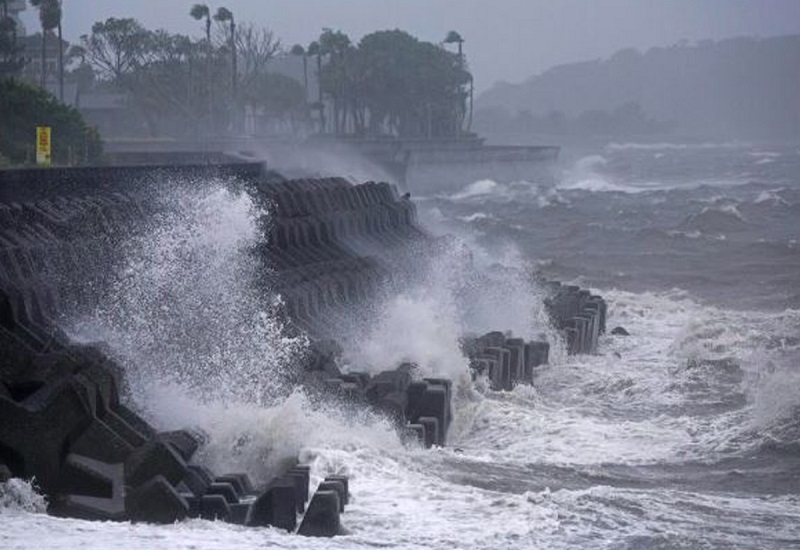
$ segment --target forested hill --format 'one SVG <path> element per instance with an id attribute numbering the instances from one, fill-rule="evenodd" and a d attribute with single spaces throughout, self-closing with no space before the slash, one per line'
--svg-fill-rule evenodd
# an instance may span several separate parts
<path id="1" fill-rule="evenodd" d="M 499 83 L 479 97 L 476 103 L 478 118 L 484 124 L 504 125 L 523 114 L 532 120 L 558 119 L 584 116 L 588 112 L 613 112 L 625 104 L 639 103 L 644 114 L 652 120 L 665 123 L 674 133 L 707 137 L 800 139 L 800 34 L 766 39 L 738 38 L 716 42 L 680 43 L 671 47 L 653 48 L 644 53 L 631 49 L 621 50 L 608 59 L 560 65 L 519 84 Z"/>

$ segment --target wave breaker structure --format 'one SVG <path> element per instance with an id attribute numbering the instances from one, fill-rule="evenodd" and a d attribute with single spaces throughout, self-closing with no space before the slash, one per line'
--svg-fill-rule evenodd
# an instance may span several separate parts
<path id="1" fill-rule="evenodd" d="M 304 534 L 332 536 L 340 532 L 340 515 L 349 499 L 349 479 L 334 475 L 311 487 L 308 466 L 295 461 L 258 486 L 244 473 L 213 472 L 193 460 L 204 443 L 202 433 L 186 430 L 159 432 L 138 414 L 127 389 L 124 369 L 103 346 L 75 342 L 61 327 L 65 312 L 93 307 L 128 238 L 160 212 L 152 198 L 170 185 L 200 185 L 209 178 L 222 177 L 261 208 L 263 237 L 256 249 L 264 273 L 263 288 L 281 295 L 287 330 L 307 335 L 311 345 L 297 363 L 298 381 L 328 394 L 379 411 L 392 419 L 404 436 L 428 446 L 445 445 L 452 416 L 453 381 L 443 378 L 421 378 L 410 363 L 374 375 L 340 368 L 342 329 L 354 317 L 369 317 L 372 303 L 402 288 L 422 257 L 447 243 L 428 235 L 417 223 L 415 205 L 388 183 L 355 184 L 343 179 L 286 180 L 254 163 L 217 166 L 200 166 L 0 171 L 0 482 L 9 477 L 33 478 L 48 499 L 50 513 L 91 519 L 171 522 L 189 517 L 218 519 L 251 526 L 271 525 Z M 535 367 L 549 360 L 547 342 L 527 342 L 507 333 L 495 332 L 462 340 L 474 377 L 485 376 L 494 390 L 509 389 L 520 383 L 533 383 Z M 577 287 L 549 282 L 546 306 L 555 327 L 563 333 L 570 353 L 592 353 L 605 326 L 605 301 Z"/>

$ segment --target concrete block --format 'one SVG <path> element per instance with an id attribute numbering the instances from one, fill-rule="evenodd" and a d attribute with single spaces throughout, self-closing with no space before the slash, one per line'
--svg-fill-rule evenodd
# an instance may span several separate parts
<path id="1" fill-rule="evenodd" d="M 156 476 L 162 476 L 174 486 L 181 482 L 186 477 L 187 469 L 186 463 L 181 457 L 170 445 L 160 441 L 150 441 L 141 447 L 136 449 L 130 454 L 125 463 L 125 472 L 126 482 L 132 486 L 137 486 Z"/>
<path id="2" fill-rule="evenodd" d="M 35 477 L 41 489 L 48 494 L 57 493 L 61 464 L 70 439 L 74 434 L 83 432 L 92 422 L 91 413 L 72 380 L 65 378 L 40 388 L 19 403 L 0 396 L 0 461 L 4 462 L 20 477 L 28 478 Z"/>
<path id="3" fill-rule="evenodd" d="M 256 500 L 253 504 L 248 521 L 248 525 L 261 527 L 272 526 L 294 532 L 297 526 L 297 518 L 296 514 L 297 506 L 295 501 L 296 489 L 295 481 L 290 479 L 274 481 Z"/>
<path id="4" fill-rule="evenodd" d="M 12 473 L 6 464 L 0 462 L 0 483 L 4 483 L 13 477 Z"/>
<path id="5" fill-rule="evenodd" d="M 347 498 L 347 491 L 343 482 L 339 480 L 326 479 L 318 486 L 317 491 L 325 491 L 332 490 L 337 492 L 339 497 L 340 512 L 344 512 Z"/>
<path id="6" fill-rule="evenodd" d="M 342 483 L 344 488 L 344 495 L 343 500 L 345 505 L 349 504 L 350 491 L 349 490 L 349 477 L 342 475 L 332 475 L 325 477 L 325 481 L 338 481 Z"/>
<path id="7" fill-rule="evenodd" d="M 319 537 L 333 537 L 341 532 L 339 494 L 335 491 L 317 491 L 311 501 L 298 531 L 299 535 Z"/>
<path id="8" fill-rule="evenodd" d="M 195 497 L 199 497 L 205 494 L 210 482 L 194 468 L 196 467 L 190 465 L 187 469 L 185 476 L 181 481 L 186 487 Z"/>
<path id="9" fill-rule="evenodd" d="M 187 462 L 191 459 L 202 443 L 202 439 L 200 435 L 186 430 L 179 430 L 175 431 L 158 433 L 157 439 L 167 444 L 181 456 Z"/>
<path id="10" fill-rule="evenodd" d="M 289 475 L 298 475 L 302 482 L 302 488 L 301 495 L 304 506 L 307 501 L 308 503 L 309 496 L 310 474 L 310 467 L 306 465 L 298 465 L 285 472 Z"/>
<path id="11" fill-rule="evenodd" d="M 216 477 L 215 482 L 226 482 L 232 484 L 240 498 L 249 495 L 254 494 L 254 489 L 251 481 L 248 475 L 244 473 L 232 473 Z"/>
<path id="12" fill-rule="evenodd" d="M 230 504 L 238 502 L 240 497 L 232 483 L 215 481 L 208 486 L 204 495 L 220 495 Z"/>
<path id="13" fill-rule="evenodd" d="M 50 511 L 57 515 L 93 520 L 110 520 L 119 521 L 127 518 L 126 508 L 124 476 L 124 469 L 122 464 L 109 464 L 86 457 L 74 454 L 68 454 L 66 460 L 65 475 L 74 478 L 76 472 L 82 473 L 84 477 L 93 478 L 98 484 L 106 486 L 105 495 L 95 496 L 87 494 L 69 494 L 62 500 L 54 501 Z M 72 468 L 72 472 L 66 471 Z"/>
<path id="14" fill-rule="evenodd" d="M 242 502 L 229 505 L 230 513 L 228 521 L 231 523 L 238 525 L 246 525 L 252 505 L 250 502 Z"/>
<path id="15" fill-rule="evenodd" d="M 441 440 L 440 427 L 439 419 L 435 417 L 426 417 L 422 416 L 417 418 L 416 423 L 423 426 L 424 430 L 424 445 L 428 448 L 438 444 Z"/>
<path id="16" fill-rule="evenodd" d="M 206 494 L 199 498 L 199 517 L 211 521 L 229 521 L 231 517 L 231 503 L 225 496 L 217 494 Z"/>
<path id="17" fill-rule="evenodd" d="M 71 452 L 80 455 L 108 463 L 123 463 L 135 448 L 121 437 L 117 433 L 101 420 L 95 418 L 91 423 L 69 447 Z"/>
<path id="18" fill-rule="evenodd" d="M 308 498 L 308 486 L 305 474 L 301 472 L 287 472 L 272 482 L 286 483 L 291 484 L 294 488 L 294 500 L 297 513 L 303 513 L 305 509 L 305 505 Z"/>
<path id="19" fill-rule="evenodd" d="M 126 496 L 126 507 L 129 519 L 136 521 L 165 524 L 183 520 L 189 515 L 189 505 L 183 497 L 179 495 L 167 479 L 161 475 L 157 475 L 143 484 L 128 492 Z"/>

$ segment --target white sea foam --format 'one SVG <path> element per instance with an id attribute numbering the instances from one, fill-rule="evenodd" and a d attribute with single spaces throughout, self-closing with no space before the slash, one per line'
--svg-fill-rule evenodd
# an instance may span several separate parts
<path id="1" fill-rule="evenodd" d="M 636 193 L 653 190 L 653 186 L 646 185 L 639 187 L 620 183 L 613 181 L 611 176 L 605 173 L 604 169 L 608 163 L 608 159 L 601 155 L 590 155 L 577 160 L 571 168 L 567 170 L 557 188 L 566 191 L 611 192 Z"/>
<path id="2" fill-rule="evenodd" d="M 0 524 L 3 520 L 2 515 L 16 512 L 22 512 L 41 513 L 45 512 L 47 503 L 45 497 L 36 490 L 35 481 L 28 481 L 17 478 L 12 478 L 4 483 L 0 483 Z M 0 540 L 2 540 L 2 535 L 0 535 Z"/>
<path id="3" fill-rule="evenodd" d="M 751 151 L 748 155 L 758 158 L 765 158 L 776 159 L 781 157 L 782 153 L 771 151 Z"/>
<path id="4" fill-rule="evenodd" d="M 613 142 L 606 145 L 606 149 L 612 151 L 637 150 L 653 151 L 686 150 L 726 149 L 737 149 L 749 147 L 751 145 L 741 142 L 724 142 L 716 143 L 712 142 L 696 143 L 676 143 L 668 142 L 646 143 L 636 143 L 634 142 L 620 143 Z"/>
<path id="5" fill-rule="evenodd" d="M 489 219 L 492 217 L 488 214 L 483 212 L 476 212 L 466 216 L 461 216 L 457 218 L 464 222 L 469 223 L 481 220 Z"/>
<path id="6" fill-rule="evenodd" d="M 486 195 L 495 194 L 499 191 L 505 189 L 504 185 L 492 180 L 487 179 L 483 180 L 479 180 L 468 185 L 462 190 L 450 196 L 455 200 L 462 200 Z"/>
<path id="7" fill-rule="evenodd" d="M 162 400 L 163 416 L 176 424 L 200 422 L 211 435 L 211 445 L 200 457 L 215 468 L 255 470 L 267 467 L 258 457 L 298 455 L 312 466 L 314 482 L 332 471 L 350 475 L 352 500 L 342 518 L 347 534 L 331 540 L 306 539 L 271 529 L 251 529 L 197 520 L 166 526 L 82 522 L 20 512 L 2 516 L 5 548 L 108 548 L 263 548 L 374 548 L 376 544 L 400 548 L 449 547 L 483 549 L 502 547 L 544 548 L 596 547 L 597 543 L 645 541 L 668 528 L 678 540 L 732 542 L 740 546 L 767 540 L 788 540 L 799 536 L 800 506 L 790 497 L 715 495 L 659 488 L 621 488 L 599 485 L 588 488 L 528 488 L 528 478 L 547 466 L 567 467 L 582 479 L 604 474 L 603 464 L 647 465 L 742 452 L 742 431 L 770 429 L 789 415 L 799 398 L 778 369 L 770 373 L 761 357 L 748 356 L 745 350 L 775 350 L 773 339 L 788 339 L 800 329 L 800 312 L 765 313 L 728 311 L 701 305 L 681 291 L 638 294 L 609 290 L 609 328 L 621 324 L 631 332 L 630 338 L 605 337 L 598 356 L 561 358 L 540 373 L 536 388 L 519 387 L 512 392 L 472 393 L 457 400 L 459 429 L 451 432 L 450 447 L 436 451 L 402 447 L 391 427 L 376 417 L 352 417 L 347 410 L 320 408 L 298 393 L 272 408 L 205 403 L 187 406 L 166 387 Z M 687 367 L 700 361 L 735 356 L 746 374 L 740 385 L 750 404 L 740 410 L 697 416 L 685 407 L 699 400 L 711 405 L 720 394 L 712 391 L 718 372 Z M 515 489 L 496 488 L 511 474 L 520 476 Z"/>
<path id="8" fill-rule="evenodd" d="M 512 331 L 516 336 L 530 339 L 549 330 L 549 322 L 544 311 L 541 292 L 529 277 L 530 267 L 522 260 L 518 248 L 511 246 L 502 247 L 490 254 L 482 249 L 472 249 L 461 243 L 430 258 L 416 258 L 420 265 L 414 280 L 406 291 L 389 298 L 380 309 L 377 321 L 356 330 L 358 337 L 348 339 L 356 345 L 349 353 L 349 363 L 374 372 L 393 368 L 404 361 L 418 364 L 421 375 L 446 376 L 458 380 L 467 375 L 467 362 L 460 349 L 460 338 L 466 333 L 482 333 L 494 330 Z"/>
<path id="9" fill-rule="evenodd" d="M 776 189 L 766 190 L 761 192 L 755 200 L 755 204 L 762 204 L 783 205 L 788 205 L 788 202 L 783 199 L 779 194 L 785 189 L 781 188 Z"/>

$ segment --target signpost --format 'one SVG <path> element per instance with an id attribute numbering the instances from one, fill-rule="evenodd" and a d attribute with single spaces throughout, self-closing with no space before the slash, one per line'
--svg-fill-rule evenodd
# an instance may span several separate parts
<path id="1" fill-rule="evenodd" d="M 43 126 L 37 126 L 36 157 L 36 161 L 39 166 L 51 166 L 51 127 Z"/>

